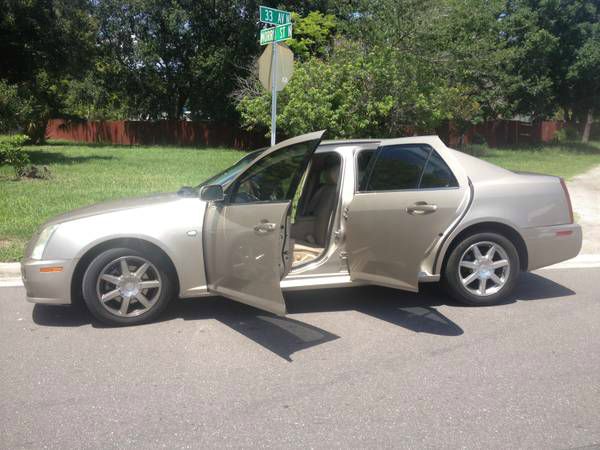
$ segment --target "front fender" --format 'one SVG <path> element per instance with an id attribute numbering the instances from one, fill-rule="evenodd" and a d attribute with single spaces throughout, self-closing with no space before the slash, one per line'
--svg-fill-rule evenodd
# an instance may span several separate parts
<path id="1" fill-rule="evenodd" d="M 160 248 L 171 260 L 178 275 L 180 287 L 180 295 L 184 296 L 197 291 L 201 294 L 206 285 L 202 245 L 202 225 L 206 204 L 196 198 L 182 198 L 172 202 L 104 213 L 61 223 L 49 242 L 44 253 L 44 259 L 69 259 L 78 261 L 89 251 L 101 244 L 114 239 L 137 239 L 149 242 Z"/>

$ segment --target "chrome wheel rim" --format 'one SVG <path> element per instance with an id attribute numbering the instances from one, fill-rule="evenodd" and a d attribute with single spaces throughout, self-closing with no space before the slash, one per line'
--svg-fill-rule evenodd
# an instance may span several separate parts
<path id="1" fill-rule="evenodd" d="M 472 294 L 480 297 L 484 297 L 492 295 L 498 292 L 505 286 L 510 274 L 510 261 L 504 248 L 497 243 L 489 241 L 482 241 L 469 246 L 462 255 L 458 267 L 458 273 L 459 279 L 463 287 Z"/>
<path id="2" fill-rule="evenodd" d="M 157 302 L 161 292 L 162 280 L 158 271 L 152 263 L 142 257 L 132 256 L 125 256 L 116 259 L 107 264 L 98 276 L 97 285 L 97 293 L 99 301 L 103 308 L 112 314 L 121 317 L 131 317 L 138 316 L 152 309 Z"/>

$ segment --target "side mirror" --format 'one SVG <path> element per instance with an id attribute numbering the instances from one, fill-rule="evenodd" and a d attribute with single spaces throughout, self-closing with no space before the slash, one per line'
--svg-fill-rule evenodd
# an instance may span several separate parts
<path id="1" fill-rule="evenodd" d="M 200 190 L 200 196 L 201 200 L 206 201 L 218 202 L 223 201 L 225 197 L 222 185 L 214 184 L 216 185 L 209 185 L 203 186 Z"/>

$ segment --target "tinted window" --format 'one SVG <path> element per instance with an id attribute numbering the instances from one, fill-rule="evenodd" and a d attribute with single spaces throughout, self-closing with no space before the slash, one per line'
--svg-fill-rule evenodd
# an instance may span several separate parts
<path id="1" fill-rule="evenodd" d="M 452 173 L 440 156 L 429 145 L 421 144 L 404 144 L 400 145 L 383 147 L 371 161 L 366 171 L 368 174 L 359 185 L 361 191 L 381 191 L 434 188 L 454 187 L 458 185 Z"/>
<path id="2" fill-rule="evenodd" d="M 356 161 L 357 169 L 357 186 L 364 186 L 368 172 L 369 163 L 375 153 L 375 150 L 363 150 L 358 153 Z"/>
<path id="3" fill-rule="evenodd" d="M 278 201 L 291 200 L 294 194 L 295 188 L 300 178 L 306 156 L 317 144 L 313 141 L 299 143 L 279 150 L 264 157 L 246 171 L 232 189 L 232 203 L 243 203 L 259 201 Z"/>
<path id="4" fill-rule="evenodd" d="M 426 163 L 430 150 L 428 146 L 412 145 L 393 146 L 383 147 L 376 157 L 374 164 L 372 164 L 371 175 L 364 190 L 371 191 L 378 191 L 416 189 L 418 186 L 421 174 Z"/>
<path id="5" fill-rule="evenodd" d="M 432 151 L 423 173 L 419 187 L 422 188 L 431 188 L 454 187 L 458 186 L 457 180 L 455 178 L 449 168 L 438 154 L 434 151 Z"/>

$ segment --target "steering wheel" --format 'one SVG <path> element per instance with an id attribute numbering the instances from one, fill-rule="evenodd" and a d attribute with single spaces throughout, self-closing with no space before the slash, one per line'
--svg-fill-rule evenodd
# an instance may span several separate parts
<path id="1" fill-rule="evenodd" d="M 235 194 L 235 198 L 234 202 L 239 203 L 247 203 L 256 201 L 260 201 L 260 190 L 259 186 L 255 181 L 251 179 L 247 179 L 242 183 L 239 186 Z"/>
<path id="2" fill-rule="evenodd" d="M 251 178 L 245 181 L 248 183 L 248 194 L 255 200 L 260 200 L 261 196 L 261 190 L 259 185 Z"/>

